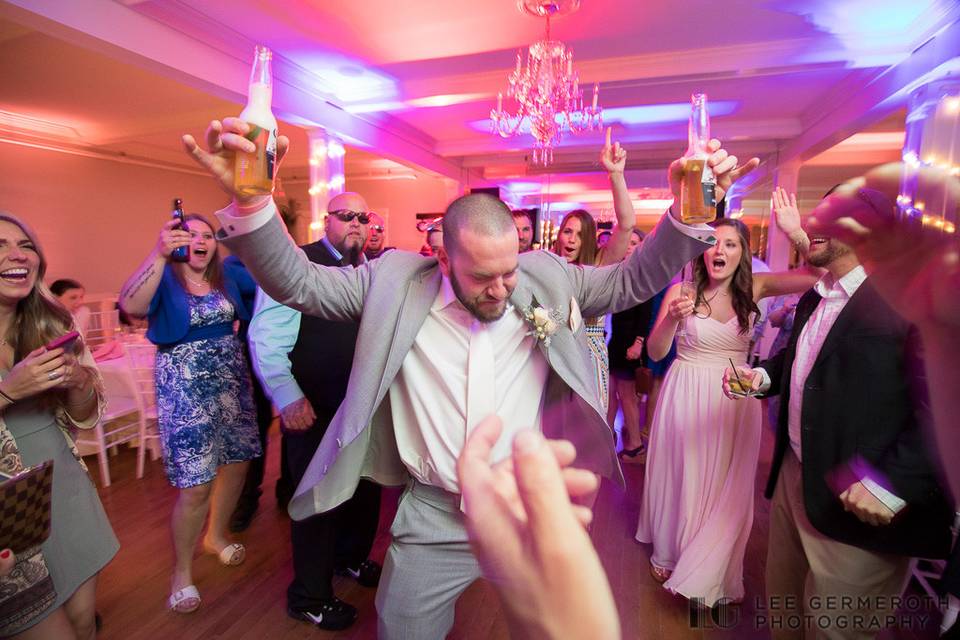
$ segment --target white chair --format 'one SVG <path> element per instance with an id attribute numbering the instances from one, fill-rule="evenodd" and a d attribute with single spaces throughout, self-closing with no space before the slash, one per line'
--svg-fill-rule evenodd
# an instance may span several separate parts
<path id="1" fill-rule="evenodd" d="M 89 316 L 84 334 L 84 342 L 92 351 L 97 347 L 112 340 L 116 331 L 119 326 L 119 312 L 115 309 L 107 309 L 100 311 L 92 311 Z"/>
<path id="2" fill-rule="evenodd" d="M 147 341 L 134 338 L 124 341 L 127 362 L 137 391 L 138 407 L 142 420 L 137 466 L 137 478 L 143 478 L 145 455 L 148 442 L 151 450 L 151 458 L 154 462 L 159 459 L 160 453 L 154 374 L 156 357 L 156 347 Z"/>
<path id="3" fill-rule="evenodd" d="M 156 427 L 157 418 L 153 378 L 153 368 L 155 357 L 155 346 L 147 344 L 125 344 L 125 358 L 103 363 L 100 368 L 108 400 L 106 409 L 100 421 L 91 431 L 78 433 L 77 446 L 89 445 L 97 453 L 102 485 L 109 488 L 111 482 L 108 455 L 116 452 L 116 448 L 122 444 L 139 441 L 136 478 L 143 478 L 146 450 L 150 445 L 152 460 L 159 459 L 159 437 Z"/>
<path id="4" fill-rule="evenodd" d="M 137 438 L 141 430 L 142 419 L 136 386 L 130 373 L 126 368 L 101 368 L 107 396 L 107 405 L 101 419 L 93 429 L 77 432 L 76 445 L 82 449 L 86 445 L 91 446 L 97 454 L 100 470 L 101 482 L 104 487 L 109 487 L 111 483 L 108 456 L 109 450 Z"/>

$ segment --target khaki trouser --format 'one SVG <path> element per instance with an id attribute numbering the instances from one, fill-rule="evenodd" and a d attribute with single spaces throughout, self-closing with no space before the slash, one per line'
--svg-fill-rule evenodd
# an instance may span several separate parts
<path id="1" fill-rule="evenodd" d="M 764 616 L 775 640 L 808 638 L 825 639 L 871 639 L 890 622 L 886 617 L 895 615 L 897 600 L 905 586 L 911 566 L 911 558 L 876 553 L 836 541 L 817 531 L 807 518 L 804 506 L 800 463 L 791 449 L 786 454 L 771 506 L 769 539 L 766 569 L 766 610 L 759 610 L 758 615 Z"/>

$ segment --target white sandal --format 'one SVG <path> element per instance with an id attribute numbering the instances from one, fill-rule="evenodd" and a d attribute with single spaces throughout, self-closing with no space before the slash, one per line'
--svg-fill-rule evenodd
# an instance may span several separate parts
<path id="1" fill-rule="evenodd" d="M 246 550 L 244 545 L 239 543 L 233 543 L 223 548 L 219 553 L 218 556 L 220 563 L 226 566 L 236 566 L 242 564 L 245 559 Z"/>
<path id="2" fill-rule="evenodd" d="M 171 594 L 168 600 L 168 608 L 172 611 L 183 614 L 191 613 L 197 610 L 201 605 L 201 600 L 199 592 L 194 585 L 189 585 Z"/>

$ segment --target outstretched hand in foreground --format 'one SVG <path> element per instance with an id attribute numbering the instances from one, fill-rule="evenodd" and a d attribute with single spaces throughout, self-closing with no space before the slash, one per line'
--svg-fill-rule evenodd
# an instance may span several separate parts
<path id="1" fill-rule="evenodd" d="M 572 504 L 570 499 L 596 491 L 598 480 L 592 472 L 569 467 L 577 453 L 568 441 L 547 441 L 537 431 L 520 431 L 513 443 L 513 456 L 492 466 L 490 454 L 503 428 L 499 418 L 491 415 L 471 432 L 457 465 L 470 540 L 485 577 L 491 580 L 500 594 L 514 638 L 614 639 L 620 637 L 619 619 L 609 584 L 585 527 L 592 517 L 588 508 Z"/>

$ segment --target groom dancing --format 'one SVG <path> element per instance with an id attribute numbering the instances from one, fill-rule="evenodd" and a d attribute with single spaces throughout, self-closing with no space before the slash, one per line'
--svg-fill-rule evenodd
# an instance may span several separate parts
<path id="1" fill-rule="evenodd" d="M 355 269 L 324 267 L 310 263 L 287 236 L 271 198 L 241 199 L 233 190 L 233 151 L 252 151 L 245 123 L 232 118 L 210 124 L 205 151 L 189 136 L 183 136 L 186 149 L 236 200 L 219 214 L 223 241 L 246 262 L 262 288 L 278 302 L 329 320 L 360 321 L 355 360 L 347 392 L 290 505 L 291 515 L 298 520 L 333 508 L 351 496 L 361 476 L 389 485 L 407 484 L 392 529 L 393 538 L 376 599 L 381 639 L 442 639 L 453 625 L 455 600 L 481 573 L 468 545 L 455 466 L 467 433 L 489 413 L 504 416 L 504 431 L 493 451 L 494 461 L 508 456 L 515 431 L 537 424 L 548 437 L 571 440 L 579 453 L 575 465 L 622 481 L 585 341 L 582 318 L 632 307 L 659 292 L 682 266 L 715 242 L 710 228 L 681 225 L 671 214 L 664 217 L 639 250 L 623 263 L 600 268 L 570 266 L 560 257 L 542 251 L 518 255 L 518 238 L 510 211 L 500 200 L 482 195 L 461 196 L 448 207 L 444 220 L 444 247 L 435 259 L 397 250 Z M 712 140 L 710 163 L 717 177 L 719 198 L 734 180 L 759 164 L 756 158 L 741 166 Z M 670 174 L 674 194 L 679 194 L 682 161 L 674 162 Z M 279 138 L 278 152 L 286 151 L 287 139 Z"/>

